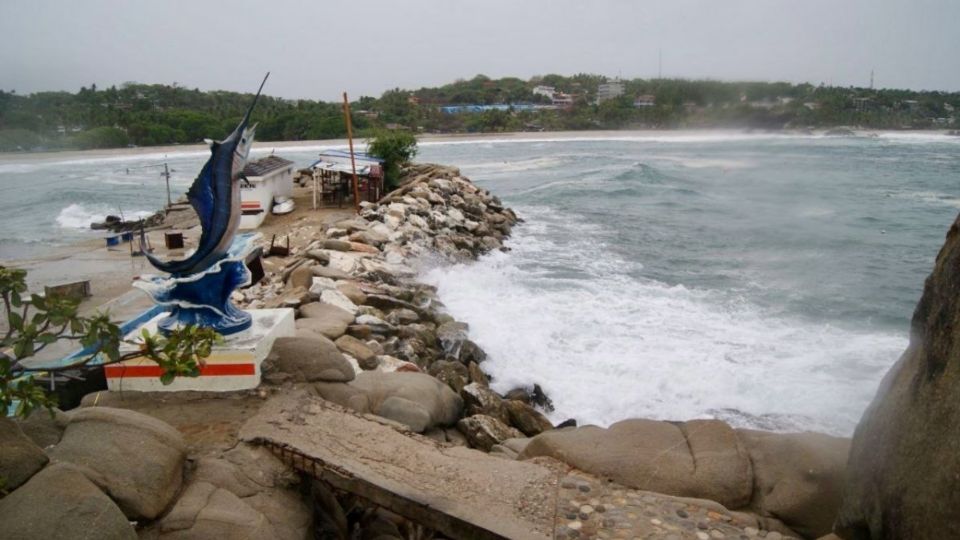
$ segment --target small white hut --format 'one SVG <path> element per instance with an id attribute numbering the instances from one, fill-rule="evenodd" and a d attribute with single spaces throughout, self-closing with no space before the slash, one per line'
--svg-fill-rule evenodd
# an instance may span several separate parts
<path id="1" fill-rule="evenodd" d="M 275 197 L 291 197 L 293 190 L 293 176 L 294 162 L 275 155 L 271 155 L 258 160 L 248 163 L 242 172 L 241 197 L 242 216 L 239 229 L 257 229 L 272 209 Z"/>

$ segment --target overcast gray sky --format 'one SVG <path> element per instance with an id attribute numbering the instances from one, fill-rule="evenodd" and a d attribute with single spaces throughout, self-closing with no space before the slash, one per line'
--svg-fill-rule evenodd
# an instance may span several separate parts
<path id="1" fill-rule="evenodd" d="M 0 0 L 0 88 L 25 93 L 43 90 L 75 90 L 95 82 L 100 88 L 125 82 L 172 83 L 204 89 L 254 91 L 264 71 L 273 71 L 266 93 L 283 97 L 334 100 L 344 89 L 353 96 L 378 95 L 388 88 L 433 86 L 482 73 L 492 77 L 587 72 L 628 78 L 657 76 L 658 49 L 662 49 L 663 76 L 731 80 L 773 80 L 866 86 L 874 68 L 877 86 L 960 91 L 960 0 L 665 0 L 661 1 L 589 0 L 421 0 L 322 0 L 297 2 L 286 0 L 233 1 Z"/>

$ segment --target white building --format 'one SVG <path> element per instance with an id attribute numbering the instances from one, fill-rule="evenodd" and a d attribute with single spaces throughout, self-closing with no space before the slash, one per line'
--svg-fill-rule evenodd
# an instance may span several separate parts
<path id="1" fill-rule="evenodd" d="M 597 102 L 598 104 L 611 99 L 624 95 L 625 91 L 625 84 L 619 80 L 615 80 L 610 82 L 600 84 L 598 88 L 597 97 Z"/>
<path id="2" fill-rule="evenodd" d="M 555 88 L 551 86 L 539 85 L 532 90 L 532 94 L 542 96 L 552 100 L 554 95 L 556 92 Z"/>
<path id="3" fill-rule="evenodd" d="M 278 196 L 291 197 L 293 192 L 293 176 L 294 162 L 275 155 L 271 155 L 247 164 L 241 174 L 245 179 L 241 180 L 241 203 L 242 215 L 239 228 L 248 230 L 258 228 L 272 209 L 274 198 Z"/>

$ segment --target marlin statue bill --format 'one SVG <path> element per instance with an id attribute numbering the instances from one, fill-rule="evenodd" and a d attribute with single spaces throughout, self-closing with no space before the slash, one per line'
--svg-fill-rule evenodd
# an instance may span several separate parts
<path id="1" fill-rule="evenodd" d="M 162 261 L 144 250 L 144 231 L 140 235 L 141 251 L 155 268 L 178 277 L 199 273 L 207 269 L 226 254 L 238 229 L 241 215 L 240 194 L 240 176 L 247 162 L 254 138 L 255 126 L 248 127 L 250 117 L 270 72 L 264 78 L 253 100 L 241 121 L 232 133 L 224 141 L 211 143 L 211 156 L 187 192 L 188 200 L 198 215 L 202 231 L 197 248 L 188 258 L 182 260 Z"/>

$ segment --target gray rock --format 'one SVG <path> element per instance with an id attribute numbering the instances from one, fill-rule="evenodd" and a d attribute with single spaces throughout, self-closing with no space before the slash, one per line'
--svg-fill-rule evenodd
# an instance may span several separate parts
<path id="1" fill-rule="evenodd" d="M 330 261 L 329 254 L 322 250 L 314 249 L 306 252 L 305 256 L 310 259 L 315 261 L 322 265 L 326 266 Z"/>
<path id="2" fill-rule="evenodd" d="M 31 478 L 25 485 L 0 500 L 0 537 L 12 540 L 72 540 L 78 538 L 94 538 L 106 540 L 136 540 L 137 534 L 121 510 L 76 467 L 66 464 L 53 464 Z"/>
<path id="3" fill-rule="evenodd" d="M 436 331 L 437 338 L 443 351 L 449 356 L 455 358 L 459 358 L 460 348 L 463 341 L 467 339 L 468 325 L 461 322 L 451 321 L 440 324 Z"/>
<path id="4" fill-rule="evenodd" d="M 343 352 L 356 358 L 360 365 L 364 369 L 375 369 L 377 365 L 376 359 L 377 353 L 368 346 L 362 341 L 350 335 L 343 335 L 335 341 L 335 345 Z"/>
<path id="5" fill-rule="evenodd" d="M 383 417 L 403 424 L 407 426 L 412 430 L 416 432 L 422 432 L 431 426 L 431 417 L 429 411 L 420 404 L 404 398 L 395 396 L 391 396 L 384 400 L 380 406 L 376 414 Z"/>
<path id="6" fill-rule="evenodd" d="M 470 362 L 468 366 L 468 370 L 470 381 L 478 384 L 482 386 L 489 386 L 489 380 L 486 374 L 479 366 L 476 362 Z"/>
<path id="7" fill-rule="evenodd" d="M 750 457 L 734 430 L 723 422 L 712 420 L 697 420 L 678 424 L 642 419 L 632 419 L 615 423 L 607 429 L 591 426 L 545 432 L 533 438 L 520 457 L 524 459 L 539 456 L 553 457 L 579 469 L 633 488 L 676 496 L 702 498 L 716 501 L 731 509 L 741 508 L 750 503 L 753 485 Z"/>
<path id="8" fill-rule="evenodd" d="M 331 339 L 335 339 L 344 333 L 348 325 L 354 322 L 354 315 L 348 311 L 329 303 L 312 302 L 304 305 L 299 308 L 300 314 L 305 318 L 313 320 L 317 322 L 303 323 L 299 323 L 298 328 L 304 328 L 316 331 Z"/>
<path id="9" fill-rule="evenodd" d="M 926 279 L 923 294 L 913 314 L 909 346 L 882 381 L 872 403 L 865 412 L 854 434 L 848 462 L 843 502 L 835 528 L 839 536 L 851 539 L 878 538 L 960 538 L 960 490 L 957 485 L 960 474 L 960 341 L 958 335 L 960 320 L 960 222 L 959 216 L 950 228 L 930 276 Z"/>
<path id="10" fill-rule="evenodd" d="M 380 415 L 381 406 L 390 398 L 397 397 L 418 404 L 429 414 L 429 422 L 425 429 L 433 427 L 451 425 L 458 419 L 463 406 L 462 399 L 443 383 L 427 374 L 406 372 L 385 372 L 371 371 L 358 374 L 355 380 L 338 388 L 333 385 L 316 385 L 317 391 L 326 399 L 362 412 L 369 412 Z M 395 402 L 389 407 L 400 407 Z"/>
<path id="11" fill-rule="evenodd" d="M 205 482 L 194 482 L 185 491 L 171 511 L 157 524 L 161 539 L 168 538 L 199 540 L 213 538 L 241 538 L 246 540 L 275 539 L 277 535 L 269 521 L 264 515 L 251 507 L 233 493 Z"/>
<path id="12" fill-rule="evenodd" d="M 357 324 L 368 326 L 372 332 L 384 335 L 388 335 L 396 332 L 396 327 L 374 315 L 362 314 L 357 316 L 356 321 Z"/>
<path id="13" fill-rule="evenodd" d="M 801 433 L 785 434 L 748 430 L 736 430 L 750 454 L 754 477 L 755 493 L 752 506 L 757 514 L 778 519 L 791 529 L 806 537 L 816 538 L 830 533 L 841 503 L 844 474 L 851 440 L 815 433 Z"/>
<path id="14" fill-rule="evenodd" d="M 406 308 L 414 311 L 418 311 L 417 307 L 409 302 L 385 295 L 375 294 L 367 294 L 367 304 L 383 310 L 391 310 L 401 308 Z"/>
<path id="15" fill-rule="evenodd" d="M 521 438 L 522 434 L 517 430 L 506 425 L 496 418 L 484 415 L 474 415 L 458 420 L 457 428 L 466 438 L 471 446 L 486 451 L 490 451 L 494 445 L 511 438 Z"/>
<path id="16" fill-rule="evenodd" d="M 510 421 L 510 417 L 501 397 L 495 392 L 488 387 L 473 382 L 464 387 L 460 394 L 464 401 L 466 414 L 469 416 L 480 414 L 494 417 L 508 425 Z"/>
<path id="17" fill-rule="evenodd" d="M 310 288 L 312 284 L 314 266 L 309 264 L 302 264 L 291 272 L 287 280 L 287 285 L 292 288 L 302 288 L 306 290 Z"/>
<path id="18" fill-rule="evenodd" d="M 420 316 L 416 312 L 411 309 L 403 308 L 392 310 L 388 315 L 388 319 L 391 323 L 399 326 L 412 324 L 420 320 Z"/>
<path id="19" fill-rule="evenodd" d="M 458 355 L 459 360 L 466 365 L 474 362 L 478 364 L 482 362 L 486 359 L 486 354 L 474 341 L 465 338 L 461 343 Z"/>
<path id="20" fill-rule="evenodd" d="M 449 386 L 454 391 L 459 394 L 469 382 L 467 370 L 461 363 L 457 362 L 438 360 L 429 366 L 428 373 Z"/>
<path id="21" fill-rule="evenodd" d="M 41 448 L 23 433 L 15 420 L 0 417 L 0 478 L 4 479 L 4 489 L 12 490 L 22 485 L 47 464 L 48 458 Z M 35 411 L 43 414 L 47 414 L 46 411 Z"/>
<path id="22" fill-rule="evenodd" d="M 323 290 L 320 295 L 320 300 L 322 303 L 334 305 L 356 316 L 359 307 L 343 294 L 337 290 Z"/>
<path id="23" fill-rule="evenodd" d="M 315 265 L 311 267 L 312 276 L 327 278 L 337 280 L 352 279 L 352 276 L 346 272 L 337 268 L 331 268 L 333 267 Z"/>
<path id="24" fill-rule="evenodd" d="M 70 413 L 70 421 L 59 444 L 52 449 L 50 455 L 52 460 L 72 463 L 83 468 L 85 473 L 112 498 L 130 519 L 154 519 L 168 506 L 181 486 L 186 447 L 181 434 L 171 426 L 150 416 L 128 410 L 103 407 L 78 408 Z"/>
<path id="25" fill-rule="evenodd" d="M 295 329 L 306 331 L 313 335 L 317 335 L 331 339 L 336 339 L 344 334 L 349 327 L 347 323 L 342 322 L 338 317 L 322 318 L 314 318 L 303 318 L 295 320 Z M 334 306 L 330 306 L 336 309 L 341 309 Z"/>
<path id="26" fill-rule="evenodd" d="M 354 304 L 361 305 L 366 302 L 366 295 L 354 281 L 343 281 L 339 281 L 336 285 L 336 289 Z"/>
<path id="27" fill-rule="evenodd" d="M 341 240 L 330 239 L 323 241 L 323 248 L 325 249 L 344 252 L 351 250 L 351 246 L 350 242 Z"/>
<path id="28" fill-rule="evenodd" d="M 26 436 L 41 448 L 47 448 L 58 443 L 69 421 L 69 417 L 61 410 L 56 408 L 49 411 L 45 409 L 34 410 L 26 419 L 18 421 L 20 428 Z"/>
<path id="29" fill-rule="evenodd" d="M 332 341 L 322 336 L 318 335 L 312 338 L 294 337 L 281 337 L 276 339 L 265 363 L 264 372 L 277 371 L 291 375 L 295 381 L 304 382 L 324 381 L 331 382 L 346 382 L 354 379 L 354 370 Z"/>
<path id="30" fill-rule="evenodd" d="M 529 405 L 521 401 L 509 400 L 505 400 L 503 403 L 508 413 L 510 424 L 518 429 L 528 437 L 532 437 L 549 430 L 553 429 L 552 423 L 541 413 Z"/>

